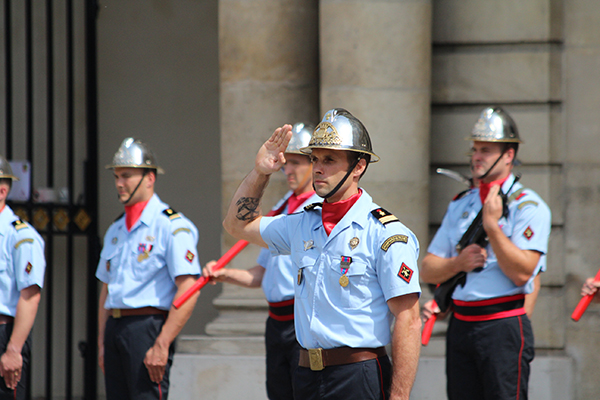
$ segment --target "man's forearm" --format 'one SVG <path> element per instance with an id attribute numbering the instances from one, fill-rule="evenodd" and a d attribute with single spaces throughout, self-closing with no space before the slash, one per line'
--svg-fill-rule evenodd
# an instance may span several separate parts
<path id="1" fill-rule="evenodd" d="M 7 347 L 20 353 L 25 342 L 30 333 L 34 323 L 39 303 L 41 296 L 40 289 L 36 284 L 22 290 L 17 306 L 17 310 L 14 322 L 13 330 Z"/>
<path id="2" fill-rule="evenodd" d="M 456 257 L 448 258 L 439 257 L 432 254 L 427 254 L 423 260 L 420 272 L 420 276 L 423 282 L 434 284 L 439 284 L 444 282 L 451 278 L 461 271 L 456 266 Z"/>
<path id="3" fill-rule="evenodd" d="M 169 314 L 155 343 L 167 349 L 183 328 L 189 319 L 192 313 L 200 293 L 196 292 L 190 299 L 177 309 L 172 305 Z M 194 276 L 189 275 L 184 276 L 180 276 L 176 278 L 176 283 L 178 283 L 178 289 L 174 297 L 177 298 L 187 291 L 195 282 Z"/>
<path id="4" fill-rule="evenodd" d="M 488 234 L 489 242 L 497 258 L 498 264 L 506 276 L 518 286 L 524 285 L 532 275 L 539 260 L 540 254 L 534 251 L 527 250 L 523 250 L 518 247 L 498 228 L 492 230 Z"/>
<path id="5" fill-rule="evenodd" d="M 261 244 L 253 235 L 246 234 L 244 230 L 248 224 L 255 221 L 261 214 L 260 209 L 260 204 L 264 191 L 267 186 L 270 176 L 262 174 L 253 169 L 244 179 L 235 193 L 230 203 L 227 214 L 223 223 L 225 230 L 233 236 L 240 239 L 244 239 L 254 243 Z"/>
<path id="6" fill-rule="evenodd" d="M 411 312 L 406 318 L 397 318 L 395 324 L 392 342 L 393 372 L 390 393 L 390 400 L 408 400 L 414 383 L 418 366 L 421 345 L 420 341 L 421 327 L 421 321 L 417 309 L 416 313 Z"/>

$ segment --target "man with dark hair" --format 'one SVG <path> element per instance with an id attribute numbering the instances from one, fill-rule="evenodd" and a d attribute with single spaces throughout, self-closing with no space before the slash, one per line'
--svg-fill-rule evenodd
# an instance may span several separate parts
<path id="1" fill-rule="evenodd" d="M 456 197 L 450 204 L 439 229 L 435 235 L 422 262 L 421 277 L 424 282 L 441 285 L 436 291 L 436 300 L 444 312 L 448 306 L 454 309 L 448 326 L 446 354 L 447 392 L 449 400 L 479 399 L 526 399 L 530 367 L 534 354 L 533 334 L 525 305 L 525 296 L 535 290 L 535 278 L 546 266 L 546 256 L 551 224 L 550 209 L 535 192 L 522 186 L 512 171 L 520 140 L 514 120 L 501 107 L 488 107 L 482 111 L 468 140 L 472 141 L 470 161 L 473 178 L 479 183 Z M 476 227 L 483 229 L 480 241 L 464 240 Z M 451 288 L 445 291 L 451 298 L 449 306 L 440 288 Z"/>

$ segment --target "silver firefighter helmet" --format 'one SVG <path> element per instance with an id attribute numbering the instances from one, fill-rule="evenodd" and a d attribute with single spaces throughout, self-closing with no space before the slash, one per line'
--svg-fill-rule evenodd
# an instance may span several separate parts
<path id="1" fill-rule="evenodd" d="M 364 125 L 348 111 L 342 108 L 335 108 L 326 112 L 322 120 L 314 131 L 308 146 L 301 148 L 300 151 L 305 154 L 310 154 L 313 149 L 318 148 L 338 150 L 344 150 L 367 154 L 371 156 L 370 162 L 377 162 L 380 158 L 373 152 L 370 137 Z"/>
<path id="2" fill-rule="evenodd" d="M 164 170 L 158 165 L 154 154 L 150 148 L 144 143 L 141 140 L 129 137 L 129 138 L 124 139 L 116 153 L 114 155 L 111 164 L 107 165 L 105 169 L 124 168 L 140 168 L 155 169 L 160 174 L 164 174 Z"/>
<path id="3" fill-rule="evenodd" d="M 20 180 L 13 174 L 13 171 L 11 166 L 8 161 L 4 157 L 0 155 L 0 179 L 12 179 L 12 181 L 16 181 Z"/>
<path id="4" fill-rule="evenodd" d="M 307 155 L 299 150 L 307 146 L 308 146 L 312 133 L 314 129 L 314 126 L 306 124 L 302 122 L 298 122 L 293 125 L 292 130 L 292 136 L 288 145 L 286 149 L 285 153 L 290 153 L 294 154 Z"/>
<path id="5" fill-rule="evenodd" d="M 494 142 L 515 143 L 523 143 L 519 136 L 516 124 L 507 112 L 498 106 L 492 106 L 484 109 L 481 113 L 470 135 L 465 139 L 472 141 Z"/>

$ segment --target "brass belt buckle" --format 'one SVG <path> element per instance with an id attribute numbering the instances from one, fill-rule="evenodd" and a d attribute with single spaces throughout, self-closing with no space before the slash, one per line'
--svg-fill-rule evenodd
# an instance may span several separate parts
<path id="1" fill-rule="evenodd" d="M 119 309 L 112 309 L 112 317 L 115 318 L 121 318 L 121 310 Z"/>
<path id="2" fill-rule="evenodd" d="M 313 371 L 320 371 L 324 369 L 323 361 L 322 356 L 322 348 L 316 348 L 312 349 L 308 349 L 309 357 L 310 369 Z"/>

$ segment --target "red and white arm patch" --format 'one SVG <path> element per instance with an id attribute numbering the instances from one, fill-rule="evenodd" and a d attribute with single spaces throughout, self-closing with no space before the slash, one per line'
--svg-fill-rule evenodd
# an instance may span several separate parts
<path id="1" fill-rule="evenodd" d="M 188 250 L 185 257 L 187 261 L 191 263 L 193 260 L 195 256 L 192 252 Z"/>
<path id="2" fill-rule="evenodd" d="M 413 274 L 413 270 L 410 268 L 404 263 L 403 262 L 398 273 L 398 276 L 406 282 L 409 284 Z"/>
<path id="3" fill-rule="evenodd" d="M 524 235 L 526 239 L 530 240 L 533 237 L 534 233 L 530 226 L 528 226 L 524 232 L 523 235 Z"/>

